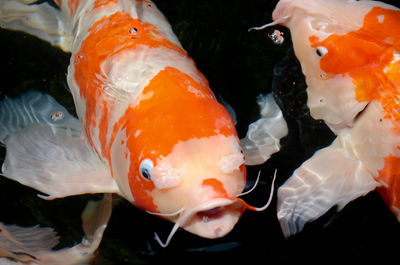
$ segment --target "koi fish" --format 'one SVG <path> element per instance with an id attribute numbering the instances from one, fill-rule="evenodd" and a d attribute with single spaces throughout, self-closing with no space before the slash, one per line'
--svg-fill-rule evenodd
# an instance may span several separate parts
<path id="1" fill-rule="evenodd" d="M 400 222 L 400 178 L 399 174 L 400 156 L 400 105 L 398 100 L 400 93 L 400 32 L 396 29 L 400 24 L 400 10 L 393 6 L 375 1 L 323 0 L 280 0 L 273 12 L 273 22 L 264 26 L 280 24 L 290 29 L 295 54 L 300 61 L 307 85 L 308 103 L 311 115 L 315 119 L 322 119 L 337 136 L 331 145 L 317 152 L 300 166 L 286 182 L 278 189 L 278 215 L 284 235 L 289 236 L 301 231 L 305 224 L 319 217 L 336 205 L 341 209 L 349 202 L 377 188 L 389 208 Z"/>
<path id="2" fill-rule="evenodd" d="M 279 109 L 271 96 L 262 97 L 259 102 L 261 108 L 261 118 L 251 125 L 242 147 L 230 115 L 217 100 L 209 87 L 208 82 L 182 47 L 166 19 L 150 0 L 126 0 L 56 1 L 59 10 L 45 3 L 27 5 L 26 1 L 9 1 L 1 0 L 0 17 L 3 27 L 16 30 L 24 30 L 72 53 L 67 78 L 80 123 L 49 96 L 38 92 L 25 94 L 19 98 L 5 101 L 0 116 L 6 133 L 1 140 L 6 145 L 7 153 L 2 169 L 3 175 L 45 193 L 42 198 L 51 199 L 87 193 L 116 193 L 141 209 L 176 223 L 165 243 L 155 236 L 162 246 L 167 246 L 178 227 L 205 238 L 215 238 L 225 236 L 234 226 L 245 209 L 259 211 L 268 207 L 272 194 L 267 204 L 259 208 L 250 206 L 241 199 L 246 182 L 246 164 L 257 164 L 265 162 L 271 154 L 279 150 L 279 141 L 287 132 L 286 124 Z M 20 125 L 15 121 L 28 123 Z"/>

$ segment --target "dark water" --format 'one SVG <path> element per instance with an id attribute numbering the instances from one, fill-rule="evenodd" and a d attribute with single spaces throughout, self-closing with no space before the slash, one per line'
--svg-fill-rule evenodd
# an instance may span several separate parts
<path id="1" fill-rule="evenodd" d="M 273 170 L 278 169 L 277 187 L 283 183 L 302 162 L 312 155 L 314 151 L 329 144 L 334 137 L 322 122 L 311 119 L 306 108 L 305 84 L 298 62 L 290 51 L 290 34 L 285 28 L 276 27 L 284 32 L 285 41 L 282 46 L 275 46 L 266 36 L 267 31 L 247 33 L 247 28 L 270 22 L 271 13 L 277 1 L 259 0 L 239 1 L 206 0 L 202 1 L 174 0 L 157 0 L 156 4 L 169 20 L 182 44 L 196 62 L 199 68 L 207 77 L 213 90 L 233 106 L 238 116 L 238 133 L 243 138 L 249 123 L 257 119 L 258 108 L 255 102 L 256 96 L 260 93 L 274 92 L 277 100 L 283 110 L 289 126 L 289 135 L 282 140 L 283 149 L 262 166 L 249 168 L 249 180 L 253 179 L 261 168 L 263 183 L 250 195 L 245 198 L 248 203 L 256 206 L 263 205 L 267 199 Z M 245 212 L 233 231 L 224 238 L 213 240 L 203 239 L 183 231 L 177 233 L 168 248 L 161 249 L 152 237 L 155 231 L 165 240 L 173 224 L 140 211 L 121 199 L 116 206 L 101 246 L 99 264 L 159 264 L 167 262 L 182 262 L 186 264 L 248 262 L 252 264 L 296 264 L 346 262 L 356 264 L 375 261 L 383 262 L 398 259 L 400 225 L 375 191 L 371 193 L 350 203 L 338 214 L 334 209 L 317 221 L 306 226 L 303 232 L 286 240 L 282 235 L 276 216 L 276 197 L 270 208 L 261 213 Z M 33 88 L 49 93 L 73 113 L 74 109 L 72 99 L 66 87 L 66 70 L 69 63 L 69 55 L 50 45 L 26 34 L 0 30 L 0 49 L 1 53 L 0 72 L 0 98 L 5 95 L 14 96 Z M 61 247 L 70 246 L 80 241 L 82 236 L 80 214 L 89 198 L 99 198 L 96 194 L 46 201 L 36 197 L 37 192 L 0 177 L 0 221 L 26 226 L 37 224 L 54 227 L 62 238 Z M 4 157 L 4 149 L 0 149 L 0 157 Z"/>

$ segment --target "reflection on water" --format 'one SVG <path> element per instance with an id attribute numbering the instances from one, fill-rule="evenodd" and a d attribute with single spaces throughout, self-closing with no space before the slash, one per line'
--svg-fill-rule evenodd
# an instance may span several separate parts
<path id="1" fill-rule="evenodd" d="M 255 100 L 258 94 L 272 91 L 288 122 L 289 134 L 282 142 L 283 149 L 262 166 L 249 168 L 248 179 L 253 181 L 261 168 L 261 180 L 255 191 L 245 197 L 246 201 L 255 206 L 262 205 L 267 199 L 273 172 L 277 169 L 277 186 L 283 183 L 297 167 L 318 149 L 329 144 L 334 137 L 322 122 L 311 119 L 306 104 L 305 81 L 291 47 L 290 33 L 282 27 L 274 27 L 284 33 L 285 41 L 281 46 L 274 45 L 264 32 L 248 32 L 247 28 L 268 23 L 276 1 L 253 0 L 215 1 L 157 0 L 156 4 L 170 21 L 183 46 L 194 59 L 200 69 L 207 77 L 213 90 L 224 98 L 236 111 L 238 123 L 238 133 L 242 138 L 245 134 L 249 123 L 257 119 L 258 107 Z M 400 238 L 400 226 L 377 194 L 374 192 L 349 204 L 338 214 L 332 211 L 314 223 L 307 225 L 303 232 L 287 240 L 283 238 L 275 211 L 276 197 L 272 207 L 261 213 L 246 212 L 232 232 L 223 238 L 215 240 L 203 239 L 183 231 L 178 232 L 167 249 L 160 248 L 153 238 L 154 232 L 165 239 L 173 224 L 138 210 L 122 199 L 117 199 L 115 208 L 101 246 L 99 264 L 130 264 L 147 263 L 158 264 L 167 260 L 192 263 L 246 261 L 250 258 L 264 264 L 298 264 L 329 260 L 340 261 L 344 259 L 360 263 L 385 256 L 395 258 L 397 246 L 391 244 Z M 51 94 L 73 114 L 74 106 L 66 84 L 66 69 L 69 62 L 69 55 L 35 38 L 23 34 L 0 30 L 0 44 L 2 59 L 0 63 L 1 97 L 5 95 L 16 96 L 32 88 Z M 37 192 L 0 177 L 0 220 L 6 223 L 15 223 L 25 226 L 37 224 L 54 227 L 62 239 L 61 247 L 68 246 L 80 241 L 82 235 L 80 220 L 80 215 L 88 199 L 99 196 L 93 195 L 78 196 L 50 201 L 44 201 L 36 196 Z M 0 149 L 0 157 L 4 158 L 4 149 Z"/>

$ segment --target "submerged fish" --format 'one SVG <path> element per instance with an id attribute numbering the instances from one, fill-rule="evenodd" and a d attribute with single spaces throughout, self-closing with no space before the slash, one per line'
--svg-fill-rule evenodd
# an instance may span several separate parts
<path id="1" fill-rule="evenodd" d="M 218 102 L 210 89 L 207 81 L 181 46 L 166 19 L 150 0 L 127 0 L 55 1 L 61 9 L 56 9 L 46 3 L 27 5 L 23 3 L 36 1 L 10 1 L 0 0 L 0 21 L 5 28 L 23 30 L 59 46 L 64 50 L 72 53 L 67 77 L 80 123 L 49 96 L 36 92 L 27 93 L 16 99 L 4 101 L 0 117 L 5 133 L 0 141 L 5 143 L 7 150 L 6 158 L 2 170 L 4 176 L 48 194 L 42 197 L 49 199 L 87 193 L 117 193 L 139 208 L 174 222 L 174 226 L 165 244 L 157 238 L 162 246 L 166 246 L 178 227 L 206 238 L 222 237 L 231 231 L 245 209 L 262 210 L 268 206 L 257 208 L 248 205 L 240 197 L 246 184 L 245 154 L 247 164 L 259 164 L 265 162 L 271 154 L 279 150 L 279 141 L 287 132 L 286 123 L 271 96 L 261 98 L 262 118 L 250 126 L 248 134 L 243 141 L 243 150 L 231 118 L 223 106 Z M 21 125 L 18 121 L 28 122 Z"/>
<path id="2" fill-rule="evenodd" d="M 33 265 L 38 264 L 42 265 L 47 264 L 61 265 L 86 264 L 91 264 L 96 257 L 95 252 L 100 244 L 103 233 L 106 227 L 111 214 L 111 194 L 106 194 L 102 200 L 97 202 L 93 201 L 89 201 L 82 214 L 82 225 L 85 235 L 81 243 L 70 248 L 66 248 L 53 251 L 51 249 L 58 244 L 59 239 L 51 228 L 41 228 L 37 226 L 31 227 L 21 227 L 14 225 L 5 225 L 0 222 L 0 265 L 17 265 L 28 264 Z"/>
<path id="3" fill-rule="evenodd" d="M 331 145 L 317 152 L 297 169 L 292 176 L 278 191 L 278 216 L 285 237 L 301 231 L 305 223 L 320 217 L 332 207 L 338 205 L 339 210 L 352 200 L 377 188 L 391 210 L 400 222 L 400 105 L 399 101 L 400 89 L 400 30 L 400 10 L 394 6 L 373 1 L 325 0 L 280 0 L 273 13 L 273 22 L 264 26 L 280 24 L 290 29 L 295 53 L 302 66 L 302 70 L 306 78 L 309 109 L 312 117 L 323 120 L 337 136 Z"/>

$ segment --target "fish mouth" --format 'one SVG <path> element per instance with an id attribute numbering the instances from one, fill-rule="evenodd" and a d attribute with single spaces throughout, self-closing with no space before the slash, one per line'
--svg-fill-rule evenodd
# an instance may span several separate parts
<path id="1" fill-rule="evenodd" d="M 179 217 L 178 222 L 183 229 L 187 231 L 205 238 L 210 238 L 210 239 L 222 237 L 229 233 L 233 228 L 240 218 L 241 215 L 246 208 L 246 207 L 240 199 L 232 199 L 222 198 L 220 199 L 215 199 L 192 208 L 188 210 L 183 211 Z"/>
<path id="2" fill-rule="evenodd" d="M 177 211 L 169 214 L 164 214 L 162 216 L 177 217 L 169 220 L 176 222 L 170 233 L 165 243 L 161 241 L 157 234 L 155 234 L 155 240 L 163 247 L 169 246 L 168 245 L 176 231 L 180 228 L 202 237 L 212 239 L 222 237 L 229 233 L 233 228 L 240 218 L 243 212 L 247 209 L 253 211 L 264 211 L 271 203 L 274 191 L 274 185 L 276 177 L 276 171 L 275 169 L 274 177 L 271 185 L 271 189 L 268 201 L 263 207 L 255 207 L 248 204 L 245 201 L 237 197 L 247 194 L 252 191 L 257 184 L 258 180 L 258 177 L 255 185 L 250 190 L 240 194 L 234 198 L 218 198 L 202 201 L 204 202 L 194 207 L 189 203 Z"/>

